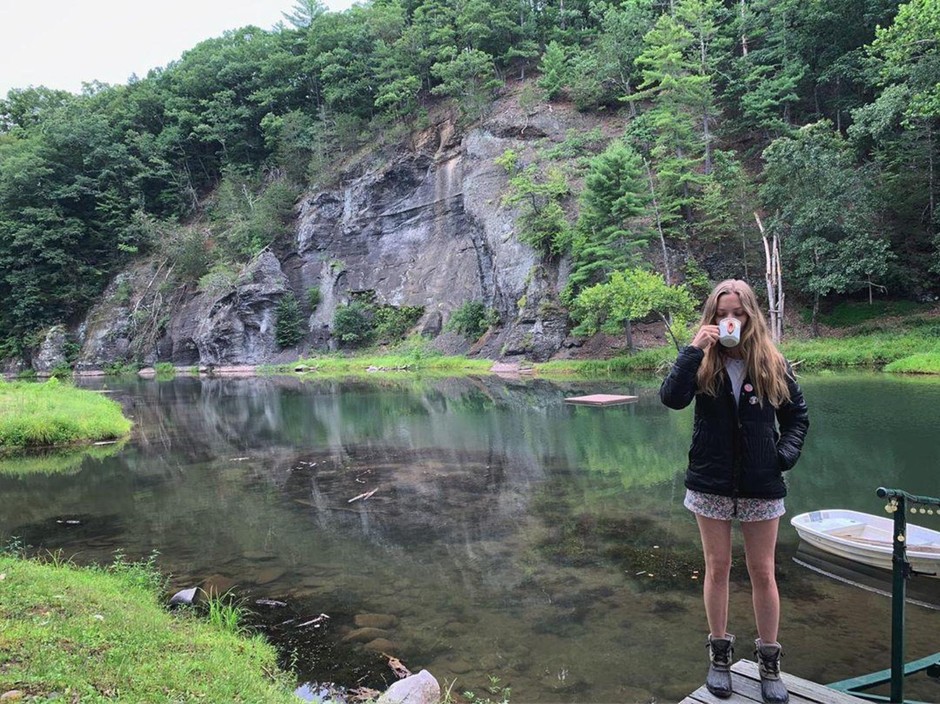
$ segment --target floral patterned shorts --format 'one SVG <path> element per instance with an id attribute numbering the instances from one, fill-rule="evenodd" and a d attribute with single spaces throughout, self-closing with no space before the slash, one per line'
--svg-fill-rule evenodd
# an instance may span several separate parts
<path id="1" fill-rule="evenodd" d="M 781 517 L 785 512 L 784 499 L 768 499 L 740 498 L 736 500 L 730 497 L 704 493 L 687 489 L 684 501 L 684 506 L 695 514 L 708 518 L 719 520 L 731 520 L 735 518 L 742 522 L 750 522 L 768 520 Z"/>

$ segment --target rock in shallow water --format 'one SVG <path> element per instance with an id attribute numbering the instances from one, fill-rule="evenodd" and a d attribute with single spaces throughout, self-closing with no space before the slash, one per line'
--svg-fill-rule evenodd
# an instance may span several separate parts
<path id="1" fill-rule="evenodd" d="M 422 670 L 418 673 L 405 678 L 395 683 L 377 699 L 376 704 L 439 704 L 441 695 L 440 686 L 436 679 L 426 670 Z"/>
<path id="2" fill-rule="evenodd" d="M 394 656 L 400 649 L 400 644 L 385 638 L 377 638 L 363 645 L 364 649 L 370 651 Z"/>
<path id="3" fill-rule="evenodd" d="M 397 625 L 398 621 L 396 616 L 385 614 L 372 614 L 365 613 L 354 616 L 354 621 L 355 625 L 364 628 L 371 628 L 388 629 L 393 628 Z"/>
<path id="4" fill-rule="evenodd" d="M 343 637 L 342 641 L 349 641 L 366 643 L 374 640 L 388 636 L 389 632 L 385 630 L 376 628 L 361 628 L 353 631 Z"/>
<path id="5" fill-rule="evenodd" d="M 185 605 L 189 606 L 193 604 L 196 598 L 198 592 L 198 588 L 194 587 L 188 589 L 180 590 L 172 596 L 169 602 L 170 606 L 181 606 Z"/>

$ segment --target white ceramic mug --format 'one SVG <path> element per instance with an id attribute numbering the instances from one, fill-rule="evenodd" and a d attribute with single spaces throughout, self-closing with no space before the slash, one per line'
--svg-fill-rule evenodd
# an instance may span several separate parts
<path id="1" fill-rule="evenodd" d="M 719 342 L 726 347 L 734 347 L 738 345 L 740 341 L 741 327 L 741 322 L 737 319 L 733 317 L 728 317 L 719 321 L 718 325 L 719 329 Z"/>

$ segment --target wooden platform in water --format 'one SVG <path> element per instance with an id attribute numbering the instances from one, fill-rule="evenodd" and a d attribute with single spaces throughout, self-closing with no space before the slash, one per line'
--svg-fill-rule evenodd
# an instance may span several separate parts
<path id="1" fill-rule="evenodd" d="M 757 665 L 754 661 L 741 660 L 731 666 L 733 693 L 730 698 L 720 699 L 709 693 L 704 685 L 681 701 L 680 704 L 750 704 L 762 702 L 760 691 L 760 683 Z M 784 671 L 782 677 L 790 694 L 790 704 L 865 704 L 865 700 L 842 693 L 817 683 L 794 676 Z"/>
<path id="2" fill-rule="evenodd" d="M 572 397 L 566 398 L 564 402 L 572 404 L 604 407 L 602 406 L 620 405 L 634 402 L 638 400 L 637 396 L 606 394 L 594 394 L 586 396 Z"/>

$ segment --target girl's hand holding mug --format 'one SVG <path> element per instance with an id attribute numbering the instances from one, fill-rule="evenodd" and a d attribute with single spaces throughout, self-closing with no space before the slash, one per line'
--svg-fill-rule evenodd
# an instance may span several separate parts
<path id="1" fill-rule="evenodd" d="M 706 325 L 701 327 L 692 340 L 691 345 L 703 350 L 706 350 L 718 341 L 719 333 L 719 327 L 716 325 Z"/>

